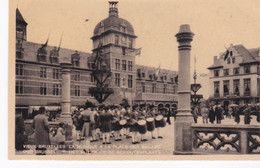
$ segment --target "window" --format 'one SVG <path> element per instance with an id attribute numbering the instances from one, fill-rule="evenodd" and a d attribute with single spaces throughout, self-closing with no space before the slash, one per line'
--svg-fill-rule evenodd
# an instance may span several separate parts
<path id="1" fill-rule="evenodd" d="M 76 81 L 80 81 L 80 72 L 78 71 L 74 71 L 74 80 Z"/>
<path id="2" fill-rule="evenodd" d="M 240 81 L 241 80 L 237 79 L 233 81 L 233 86 L 234 84 L 233 88 L 234 90 L 233 91 L 235 95 L 239 96 L 239 89 Z"/>
<path id="3" fill-rule="evenodd" d="M 16 94 L 23 94 L 24 92 L 24 85 L 23 81 L 16 81 Z"/>
<path id="4" fill-rule="evenodd" d="M 53 79 L 60 79 L 60 70 L 59 69 L 55 69 L 54 67 L 53 72 Z"/>
<path id="5" fill-rule="evenodd" d="M 60 84 L 53 84 L 53 95 L 60 95 Z"/>
<path id="6" fill-rule="evenodd" d="M 141 78 L 141 69 L 137 69 L 137 77 L 140 78 Z M 129 67 L 129 62 L 128 65 Z"/>
<path id="7" fill-rule="evenodd" d="M 227 64 L 230 64 L 230 58 L 227 59 Z"/>
<path id="8" fill-rule="evenodd" d="M 219 88 L 220 84 L 218 80 L 217 82 L 214 82 L 214 97 L 219 97 Z"/>
<path id="9" fill-rule="evenodd" d="M 126 60 L 122 60 L 122 70 L 126 71 Z"/>
<path id="10" fill-rule="evenodd" d="M 133 62 L 132 61 L 128 61 L 128 71 L 133 71 Z"/>
<path id="11" fill-rule="evenodd" d="M 133 86 L 132 87 L 133 83 L 133 76 L 132 75 L 128 75 L 128 88 L 132 88 Z"/>
<path id="12" fill-rule="evenodd" d="M 123 46 L 122 48 L 122 55 L 125 55 L 126 54 L 126 50 Z"/>
<path id="13" fill-rule="evenodd" d="M 228 76 L 229 74 L 229 69 L 225 69 L 223 70 L 224 72 L 224 76 Z"/>
<path id="14" fill-rule="evenodd" d="M 251 66 L 247 65 L 245 66 L 244 67 L 244 73 L 247 73 L 245 74 L 250 73 L 250 67 Z"/>
<path id="15" fill-rule="evenodd" d="M 230 56 L 233 56 L 233 51 L 230 51 Z"/>
<path id="16" fill-rule="evenodd" d="M 164 84 L 164 89 L 163 90 L 164 94 L 167 94 L 167 84 Z"/>
<path id="17" fill-rule="evenodd" d="M 235 58 L 232 58 L 232 63 L 235 63 Z"/>
<path id="18" fill-rule="evenodd" d="M 118 87 L 120 87 L 120 74 L 119 73 L 115 73 L 115 85 Z"/>
<path id="19" fill-rule="evenodd" d="M 122 26 L 122 28 L 121 26 L 122 32 L 126 32 L 126 28 Z"/>
<path id="20" fill-rule="evenodd" d="M 153 78 L 153 75 L 151 73 L 149 76 L 150 80 L 154 79 Z"/>
<path id="21" fill-rule="evenodd" d="M 129 39 L 129 47 L 132 48 L 133 48 L 133 39 Z"/>
<path id="22" fill-rule="evenodd" d="M 156 83 L 152 83 L 152 93 L 156 93 Z"/>
<path id="23" fill-rule="evenodd" d="M 115 44 L 118 45 L 119 45 L 119 36 L 117 35 L 115 35 Z"/>
<path id="24" fill-rule="evenodd" d="M 122 35 L 122 39 L 121 37 L 122 43 L 126 43 L 126 39 L 127 39 L 125 35 Z"/>
<path id="25" fill-rule="evenodd" d="M 214 76 L 217 77 L 219 76 L 219 70 L 214 70 Z"/>
<path id="26" fill-rule="evenodd" d="M 116 59 L 115 62 L 115 66 L 118 71 L 120 68 L 120 59 Z"/>
<path id="27" fill-rule="evenodd" d="M 251 83 L 250 79 L 244 79 L 244 95 L 246 96 L 250 96 L 251 84 Z"/>
<path id="28" fill-rule="evenodd" d="M 229 95 L 229 81 L 227 80 L 228 81 L 223 81 L 223 88 L 224 96 Z"/>
<path id="29" fill-rule="evenodd" d="M 23 76 L 24 72 L 23 71 L 23 64 L 16 64 L 16 75 Z"/>
<path id="30" fill-rule="evenodd" d="M 78 67 L 80 66 L 79 59 L 75 58 L 73 58 L 72 61 L 72 65 Z"/>
<path id="31" fill-rule="evenodd" d="M 233 75 L 238 75 L 239 73 L 239 66 L 238 68 L 234 68 L 233 71 Z"/>
<path id="32" fill-rule="evenodd" d="M 143 71 L 142 76 L 144 79 L 145 77 L 145 73 Z"/>
<path id="33" fill-rule="evenodd" d="M 46 78 L 47 74 L 46 76 L 47 68 L 45 67 L 41 67 L 40 70 L 40 77 L 42 78 Z"/>
<path id="34" fill-rule="evenodd" d="M 40 95 L 46 95 L 47 94 L 47 90 L 46 83 L 41 83 L 40 90 Z"/>
<path id="35" fill-rule="evenodd" d="M 146 92 L 145 83 L 146 82 L 141 82 L 142 92 Z"/>
<path id="36" fill-rule="evenodd" d="M 75 90 L 74 88 L 75 96 L 79 97 L 80 95 L 80 86 L 78 85 L 76 85 L 74 86 Z"/>

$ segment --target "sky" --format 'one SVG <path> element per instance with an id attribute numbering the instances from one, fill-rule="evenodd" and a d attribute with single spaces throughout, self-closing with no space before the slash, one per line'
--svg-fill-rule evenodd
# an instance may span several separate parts
<path id="1" fill-rule="evenodd" d="M 194 58 L 196 54 L 197 64 L 196 66 L 199 73 L 208 73 L 207 67 L 213 63 L 213 56 L 218 55 L 222 52 L 225 52 L 225 46 L 242 44 L 247 48 L 253 48 L 260 47 L 260 21 L 260 0 L 152 0 L 119 0 L 118 7 L 119 13 L 119 17 L 126 19 L 133 25 L 135 33 L 138 37 L 136 40 L 136 48 L 142 48 L 142 52 L 141 56 L 136 58 L 137 64 L 158 67 L 174 70 L 178 70 L 178 45 L 175 35 L 179 30 L 180 24 L 189 24 L 193 33 L 195 34 L 192 44 L 191 59 L 191 71 L 193 70 Z M 107 0 L 10 0 L 13 7 L 9 10 L 15 12 L 15 7 L 18 7 L 27 23 L 27 40 L 32 42 L 45 43 L 50 31 L 49 45 L 58 46 L 63 32 L 63 37 L 61 47 L 83 51 L 87 52 L 91 52 L 93 31 L 95 27 L 100 21 L 108 16 L 109 5 Z M 90 21 L 85 22 L 86 18 Z"/>

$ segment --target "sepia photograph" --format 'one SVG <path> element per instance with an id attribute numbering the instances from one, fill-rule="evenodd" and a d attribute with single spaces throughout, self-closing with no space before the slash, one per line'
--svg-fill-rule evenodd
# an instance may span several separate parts
<path id="1" fill-rule="evenodd" d="M 259 160 L 260 148 L 260 16 L 260 1 L 254 0 L 207 0 L 117 0 L 9 0 L 9 99 L 8 124 L 9 134 L 8 147 L 10 159 L 77 160 L 208 160 L 223 159 Z"/>

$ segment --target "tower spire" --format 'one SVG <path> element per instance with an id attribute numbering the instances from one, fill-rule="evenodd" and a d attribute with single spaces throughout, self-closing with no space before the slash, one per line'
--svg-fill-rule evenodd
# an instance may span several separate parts
<path id="1" fill-rule="evenodd" d="M 118 1 L 109 1 L 109 17 L 114 16 L 118 17 L 118 8 L 117 7 Z"/>

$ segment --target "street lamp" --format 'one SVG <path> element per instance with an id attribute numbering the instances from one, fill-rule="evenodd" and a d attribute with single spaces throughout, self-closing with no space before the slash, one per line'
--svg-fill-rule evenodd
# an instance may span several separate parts
<path id="1" fill-rule="evenodd" d="M 201 95 L 197 95 L 198 90 L 202 87 L 201 84 L 197 83 L 196 82 L 197 76 L 196 72 L 196 68 L 194 68 L 194 73 L 193 77 L 194 81 L 194 84 L 191 84 L 191 91 L 195 94 L 191 95 L 191 100 L 193 104 L 193 105 L 197 105 L 200 99 L 204 97 Z M 195 58 L 195 65 L 196 63 L 196 56 Z"/>

